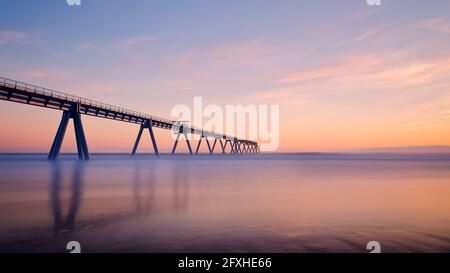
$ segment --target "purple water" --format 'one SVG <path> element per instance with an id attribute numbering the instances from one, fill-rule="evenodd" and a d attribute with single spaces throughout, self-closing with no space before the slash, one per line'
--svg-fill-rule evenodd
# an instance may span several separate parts
<path id="1" fill-rule="evenodd" d="M 370 241 L 379 241 L 383 252 L 450 252 L 450 155 L 366 155 L 332 154 L 281 154 L 234 157 L 210 156 L 195 157 L 184 155 L 173 157 L 166 155 L 157 160 L 149 155 L 139 155 L 135 158 L 125 155 L 93 155 L 93 160 L 79 163 L 74 156 L 64 155 L 58 162 L 48 162 L 45 155 L 0 155 L 0 252 L 66 252 L 67 241 L 79 241 L 83 252 L 368 252 L 365 245 Z"/>

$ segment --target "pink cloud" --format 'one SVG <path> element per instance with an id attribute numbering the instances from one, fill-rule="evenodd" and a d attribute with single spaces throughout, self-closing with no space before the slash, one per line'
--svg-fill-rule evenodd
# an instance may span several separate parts
<path id="1" fill-rule="evenodd" d="M 271 49 L 266 46 L 261 42 L 257 40 L 250 40 L 234 43 L 223 43 L 207 48 L 192 48 L 182 53 L 174 62 L 174 67 L 179 68 L 183 68 L 189 65 L 207 67 L 209 71 L 211 68 L 218 69 L 229 67 L 235 67 L 249 65 L 255 65 L 261 62 L 262 58 L 268 53 L 272 51 Z"/>
<path id="2" fill-rule="evenodd" d="M 347 76 L 347 75 L 352 74 L 352 75 L 372 72 L 376 70 L 375 68 L 380 64 L 382 59 L 386 60 L 386 58 L 381 58 L 378 56 L 367 54 L 369 55 L 353 55 L 344 57 L 340 61 L 317 68 L 288 73 L 279 78 L 276 82 L 286 84 L 291 83 L 295 83 L 313 80 L 328 79 L 334 79 Z"/>
<path id="3" fill-rule="evenodd" d="M 350 39 L 337 44 L 336 46 L 345 46 L 353 44 L 359 42 L 366 41 L 374 37 L 375 36 L 380 34 L 384 32 L 390 31 L 392 28 L 392 24 L 388 24 L 384 23 L 379 25 L 371 27 L 365 30 L 356 36 Z"/>
<path id="4" fill-rule="evenodd" d="M 373 76 L 373 78 L 383 82 L 388 82 L 395 83 L 403 85 L 417 85 L 430 83 L 442 77 L 447 77 L 450 73 L 450 55 L 449 57 L 428 62 L 415 62 L 409 63 L 380 72 Z"/>
<path id="5" fill-rule="evenodd" d="M 186 86 L 199 86 L 205 79 L 225 70 L 229 70 L 233 71 L 237 68 L 253 66 L 258 66 L 266 60 L 267 54 L 274 51 L 258 40 L 247 40 L 242 42 L 230 43 L 222 43 L 211 47 L 193 48 L 187 50 L 171 61 L 170 66 L 175 69 L 166 83 L 177 88 L 182 88 Z M 252 72 L 252 69 L 247 70 Z"/>
<path id="6" fill-rule="evenodd" d="M 444 110 L 446 111 L 442 111 L 438 113 L 440 115 L 445 117 L 446 118 L 450 118 L 450 110 Z"/>
<path id="7" fill-rule="evenodd" d="M 35 70 L 33 71 L 29 71 L 24 73 L 25 76 L 29 78 L 35 78 L 33 79 L 40 78 L 44 78 L 49 76 L 49 73 L 45 71 Z"/>
<path id="8" fill-rule="evenodd" d="M 13 31 L 0 31 L 0 45 L 4 45 L 14 43 L 27 43 L 28 41 L 28 35 L 25 34 L 21 32 Z"/>
<path id="9" fill-rule="evenodd" d="M 20 71 L 17 73 L 19 77 L 23 77 L 26 79 L 34 80 L 37 79 L 43 79 L 45 78 L 54 80 L 58 79 L 62 79 L 67 75 L 65 71 L 62 69 L 51 68 L 53 69 L 44 70 L 40 69 L 32 69 L 28 70 Z"/>
<path id="10" fill-rule="evenodd" d="M 424 29 L 450 34 L 450 21 L 448 18 L 438 17 L 433 17 L 435 18 L 431 18 L 424 20 L 421 21 L 416 25 Z"/>
<path id="11" fill-rule="evenodd" d="M 69 89 L 74 91 L 69 91 L 69 93 L 74 94 L 85 96 L 89 96 L 92 94 L 103 94 L 112 93 L 117 91 L 120 90 L 120 87 L 115 85 L 99 83 L 94 83 L 96 84 L 86 84 L 75 86 L 71 86 Z"/>
<path id="12" fill-rule="evenodd" d="M 185 67 L 190 63 L 189 58 L 188 56 L 184 55 L 180 56 L 176 61 L 175 64 L 175 68 L 180 69 Z"/>
<path id="13" fill-rule="evenodd" d="M 251 40 L 238 43 L 226 44 L 219 45 L 211 49 L 212 57 L 216 58 L 220 60 L 229 60 L 241 62 L 252 63 L 250 64 L 258 63 L 262 56 L 271 50 L 259 41 L 255 40 Z"/>
<path id="14" fill-rule="evenodd" d="M 313 80 L 318 80 L 337 83 L 350 84 L 357 82 L 362 82 L 367 85 L 371 84 L 376 85 L 386 84 L 395 85 L 412 85 L 427 84 L 446 76 L 450 73 L 450 56 L 440 57 L 436 57 L 430 60 L 415 60 L 410 56 L 406 56 L 402 52 L 397 54 L 369 55 L 357 55 L 344 57 L 338 62 L 326 65 L 315 69 L 305 70 L 289 73 L 279 78 L 276 82 L 283 84 L 301 84 Z"/>
<path id="15" fill-rule="evenodd" d="M 295 87 L 290 88 L 277 88 L 269 90 L 257 92 L 251 95 L 250 101 L 255 102 L 255 101 L 270 104 L 279 104 L 287 106 L 303 106 L 309 104 L 314 101 L 301 92 L 301 88 Z"/>

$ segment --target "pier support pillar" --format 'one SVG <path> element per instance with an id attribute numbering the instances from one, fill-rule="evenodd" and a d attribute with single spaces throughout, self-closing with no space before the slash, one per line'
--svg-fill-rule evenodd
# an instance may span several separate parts
<path id="1" fill-rule="evenodd" d="M 213 154 L 217 143 L 218 139 L 214 139 L 214 142 L 210 150 L 210 154 Z M 208 144 L 209 146 L 209 141 Z"/>
<path id="2" fill-rule="evenodd" d="M 226 143 L 225 141 L 225 145 L 223 144 L 222 139 L 218 140 L 220 141 L 220 143 L 222 150 L 222 154 L 225 154 L 226 152 L 225 148 L 226 146 L 227 141 Z"/>
<path id="3" fill-rule="evenodd" d="M 211 147 L 211 144 L 208 138 L 209 137 L 205 137 L 209 153 L 212 154 L 213 154 L 215 146 L 217 142 L 217 139 L 214 140 L 214 143 Z"/>
<path id="4" fill-rule="evenodd" d="M 204 137 L 205 136 L 201 136 L 201 137 L 196 148 L 195 154 L 198 154 L 199 152 L 200 146 Z M 208 143 L 208 149 L 209 147 L 209 141 Z M 208 141 L 207 138 L 206 140 Z"/>
<path id="5" fill-rule="evenodd" d="M 81 160 L 89 160 L 90 156 L 84 131 L 81 119 L 81 114 L 77 111 L 64 111 L 62 117 L 61 121 L 56 134 L 48 156 L 48 160 L 55 160 L 58 158 L 65 134 L 69 120 L 72 119 L 73 121 L 76 139 L 77 147 L 78 158 Z"/>
<path id="6" fill-rule="evenodd" d="M 144 129 L 148 129 L 152 143 L 152 144 L 156 157 L 159 157 L 159 152 L 154 134 L 153 130 L 152 121 L 150 120 L 143 122 L 140 127 L 132 152 L 132 155 L 135 155 L 139 145 L 142 134 L 144 130 Z"/>
<path id="7" fill-rule="evenodd" d="M 225 149 L 228 143 L 230 143 L 231 149 L 229 153 L 232 154 L 233 154 L 235 150 L 234 151 L 234 146 L 235 146 L 232 140 L 226 140 L 225 145 Z"/>
<path id="8" fill-rule="evenodd" d="M 234 149 L 233 153 L 237 154 L 241 153 L 240 147 L 238 146 L 240 146 L 240 142 L 236 140 L 235 139 L 233 143 Z"/>
<path id="9" fill-rule="evenodd" d="M 210 143 L 208 137 L 204 138 L 206 139 L 206 141 L 209 153 L 212 154 L 212 148 Z"/>
<path id="10" fill-rule="evenodd" d="M 185 138 L 189 151 L 192 156 L 193 153 L 192 148 L 186 132 L 185 132 L 183 127 L 181 127 L 178 132 L 177 137 L 172 150 L 172 154 L 175 154 L 179 139 L 182 133 L 183 135 L 184 133 Z"/>

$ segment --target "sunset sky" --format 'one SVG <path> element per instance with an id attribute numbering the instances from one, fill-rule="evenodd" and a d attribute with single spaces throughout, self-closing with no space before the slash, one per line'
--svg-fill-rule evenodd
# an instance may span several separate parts
<path id="1" fill-rule="evenodd" d="M 27 82 L 155 115 L 169 118 L 173 106 L 179 104 L 193 105 L 194 96 L 202 96 L 205 104 L 257 104 L 280 105 L 280 152 L 333 151 L 375 147 L 450 145 L 450 1 L 384 0 L 382 6 L 368 6 L 365 0 L 329 1 L 272 0 L 220 1 L 82 0 L 82 6 L 68 6 L 65 0 L 32 1 L 20 0 L 12 1 L 0 0 L 0 76 Z M 0 152 L 48 152 L 62 112 L 0 101 Z M 130 152 L 138 129 L 136 125 L 82 116 L 88 143 L 92 152 Z M 164 152 L 173 144 L 168 132 L 156 130 L 158 144 Z M 76 152 L 73 130 L 69 126 L 63 151 Z M 150 150 L 149 137 L 145 134 L 141 151 Z"/>

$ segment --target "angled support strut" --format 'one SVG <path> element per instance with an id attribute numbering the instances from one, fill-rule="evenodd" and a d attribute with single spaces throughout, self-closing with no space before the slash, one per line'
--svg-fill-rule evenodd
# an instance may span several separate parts
<path id="1" fill-rule="evenodd" d="M 140 129 L 137 136 L 132 152 L 132 155 L 135 155 L 140 142 L 141 137 L 144 130 L 144 129 L 148 129 L 151 138 L 152 144 L 156 157 L 159 157 L 159 152 L 154 134 L 152 127 L 153 128 L 152 120 L 147 120 L 141 124 Z"/>
<path id="2" fill-rule="evenodd" d="M 179 139 L 182 133 L 183 135 L 184 133 L 185 138 L 189 151 L 191 155 L 193 154 L 192 147 L 191 148 L 190 142 L 188 138 L 187 133 L 184 129 L 183 126 L 181 126 L 178 131 L 176 139 L 172 150 L 172 154 L 175 154 Z M 197 149 L 197 151 L 199 147 L 198 145 Z"/>
<path id="3" fill-rule="evenodd" d="M 70 119 L 73 120 L 76 139 L 77 147 L 78 158 L 81 160 L 90 160 L 90 156 L 86 139 L 79 111 L 64 111 L 62 117 L 59 127 L 56 134 L 48 156 L 48 160 L 55 160 L 58 158 L 68 124 Z M 79 109 L 78 105 L 75 109 Z"/>

